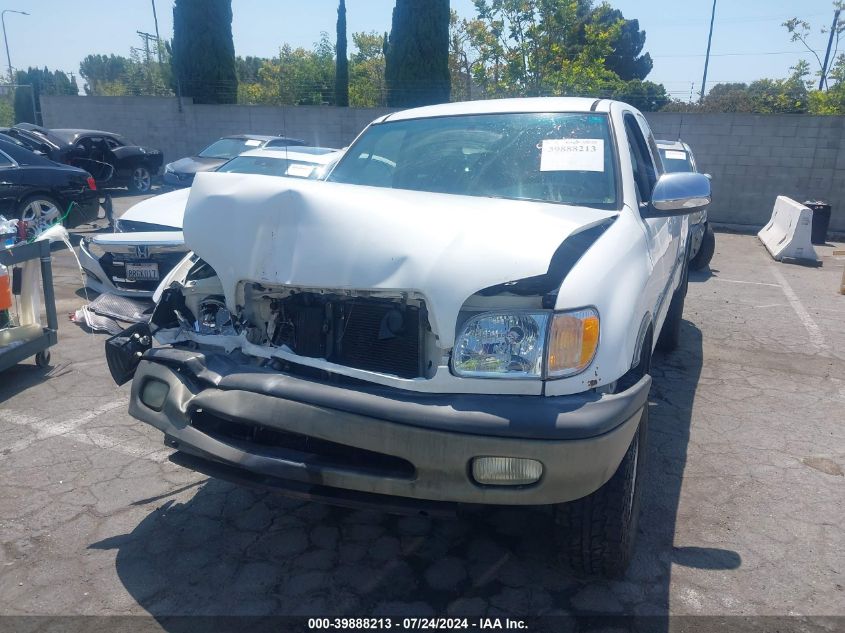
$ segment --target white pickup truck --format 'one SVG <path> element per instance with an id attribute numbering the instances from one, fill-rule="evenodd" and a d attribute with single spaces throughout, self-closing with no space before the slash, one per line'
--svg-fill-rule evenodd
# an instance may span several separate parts
<path id="1" fill-rule="evenodd" d="M 701 174 L 665 174 L 645 117 L 624 103 L 601 99 L 537 98 L 447 104 L 388 114 L 366 128 L 323 182 L 226 173 L 198 174 L 187 204 L 183 232 L 192 252 L 160 285 L 151 324 L 136 326 L 107 342 L 108 363 L 118 384 L 134 377 L 129 413 L 161 430 L 183 464 L 210 474 L 272 486 L 291 494 L 341 504 L 372 504 L 392 510 L 425 512 L 468 504 L 547 505 L 555 514 L 562 556 L 580 572 L 618 576 L 626 570 L 636 529 L 648 416 L 649 368 L 656 344 L 671 350 L 677 343 L 687 284 L 688 215 L 704 208 L 710 200 L 710 182 Z"/>

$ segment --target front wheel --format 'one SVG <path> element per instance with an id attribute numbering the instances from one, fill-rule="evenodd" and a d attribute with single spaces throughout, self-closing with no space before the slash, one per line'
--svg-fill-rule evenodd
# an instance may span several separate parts
<path id="1" fill-rule="evenodd" d="M 129 190 L 135 193 L 145 193 L 150 191 L 152 182 L 152 177 L 150 172 L 145 166 L 138 166 L 133 170 L 129 184 Z"/>
<path id="2" fill-rule="evenodd" d="M 689 265 L 694 270 L 700 270 L 708 266 L 715 252 L 715 235 L 713 230 L 707 222 L 705 228 L 705 232 L 702 238 L 701 244 L 697 253 L 690 261 Z"/>
<path id="3" fill-rule="evenodd" d="M 643 409 L 638 428 L 621 463 L 610 480 L 589 496 L 555 507 L 555 521 L 562 559 L 576 574 L 617 578 L 623 575 L 630 561 L 637 529 L 648 424 L 648 406 Z"/>

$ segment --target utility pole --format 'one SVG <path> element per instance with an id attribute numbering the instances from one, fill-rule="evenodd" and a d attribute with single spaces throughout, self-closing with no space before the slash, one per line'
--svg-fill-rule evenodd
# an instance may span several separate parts
<path id="1" fill-rule="evenodd" d="M 2 27 L 7 56 L 8 69 L 9 75 L 9 82 L 14 83 L 13 73 L 5 25 L 5 13 L 15 13 L 23 15 L 31 15 L 26 12 L 17 10 L 11 10 L 7 9 L 0 12 L 0 22 L 2 22 Z"/>
<path id="2" fill-rule="evenodd" d="M 707 49 L 702 83 L 700 95 L 700 102 L 703 101 L 704 96 L 705 96 L 707 76 L 712 38 L 715 16 L 716 4 L 717 0 L 713 0 L 709 33 L 708 38 Z"/>
<path id="3" fill-rule="evenodd" d="M 149 65 L 150 61 L 150 45 L 149 47 L 150 40 L 155 40 L 158 45 L 158 36 L 145 32 L 137 31 L 135 32 L 144 40 L 146 64 Z"/>
<path id="4" fill-rule="evenodd" d="M 161 46 L 161 42 L 159 34 L 159 30 L 156 11 L 155 0 L 151 0 L 153 14 L 154 20 L 157 45 L 158 60 L 159 64 L 162 64 Z"/>
<path id="5" fill-rule="evenodd" d="M 829 40 L 827 47 L 823 65 L 822 67 L 820 80 L 818 89 L 822 90 L 827 83 L 827 73 L 830 54 L 833 41 L 838 25 L 840 9 L 835 9 L 833 22 L 831 26 Z"/>

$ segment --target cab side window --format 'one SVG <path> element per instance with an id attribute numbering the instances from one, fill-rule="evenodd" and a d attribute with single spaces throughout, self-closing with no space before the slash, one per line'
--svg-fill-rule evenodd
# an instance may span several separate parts
<path id="1" fill-rule="evenodd" d="M 640 204 L 645 204 L 650 201 L 652 192 L 657 181 L 658 171 L 652 159 L 648 145 L 636 120 L 631 114 L 626 114 L 624 118 L 625 126 L 637 190 Z"/>

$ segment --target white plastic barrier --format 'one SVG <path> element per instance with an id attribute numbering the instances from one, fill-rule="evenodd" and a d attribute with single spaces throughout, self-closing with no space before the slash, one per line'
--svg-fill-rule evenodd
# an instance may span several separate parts
<path id="1" fill-rule="evenodd" d="M 784 196 L 777 196 L 770 222 L 758 233 L 758 237 L 776 261 L 781 261 L 785 259 L 819 261 L 811 242 L 812 210 L 797 202 Z"/>

